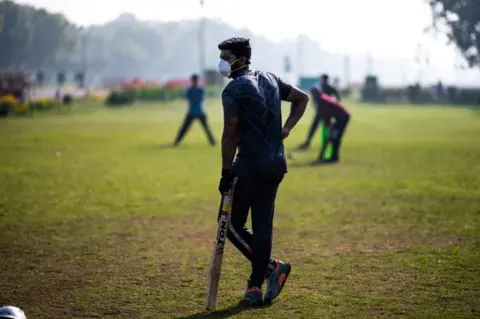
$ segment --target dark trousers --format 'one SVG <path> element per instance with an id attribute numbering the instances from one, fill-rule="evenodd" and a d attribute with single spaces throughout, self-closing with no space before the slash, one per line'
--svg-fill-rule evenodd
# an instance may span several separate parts
<path id="1" fill-rule="evenodd" d="M 285 173 L 281 168 L 274 168 L 263 170 L 258 170 L 240 169 L 237 167 L 233 169 L 238 179 L 234 189 L 231 215 L 228 227 L 227 237 L 236 248 L 251 262 L 252 268 L 250 279 L 250 286 L 261 287 L 264 281 L 271 258 L 273 223 L 274 209 L 277 191 Z M 246 225 L 248 214 L 251 208 L 252 230 L 249 230 Z"/>
<path id="2" fill-rule="evenodd" d="M 339 152 L 343 136 L 346 129 L 348 125 L 350 118 L 350 116 L 346 116 L 344 117 L 340 117 L 336 119 L 332 129 L 332 133 L 334 134 L 333 138 L 331 139 L 333 150 L 332 159 L 336 159 L 335 160 L 339 158 Z"/>
<path id="3" fill-rule="evenodd" d="M 314 117 L 308 133 L 307 138 L 305 142 L 306 145 L 309 145 L 322 119 L 322 118 L 318 112 L 317 112 Z"/>
<path id="4" fill-rule="evenodd" d="M 209 140 L 210 144 L 214 145 L 216 143 L 212 133 L 208 125 L 206 115 L 193 115 L 187 114 L 181 127 L 179 131 L 176 139 L 174 144 L 176 145 L 180 144 L 181 141 L 189 129 L 194 120 L 198 119 L 200 122 Z"/>

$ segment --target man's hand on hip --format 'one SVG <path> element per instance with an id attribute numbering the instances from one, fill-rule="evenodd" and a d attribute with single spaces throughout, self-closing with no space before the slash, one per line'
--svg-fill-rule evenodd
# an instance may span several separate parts
<path id="1" fill-rule="evenodd" d="M 288 137 L 290 133 L 290 129 L 289 129 L 285 127 L 283 128 L 282 129 L 282 138 L 283 140 L 287 138 Z"/>

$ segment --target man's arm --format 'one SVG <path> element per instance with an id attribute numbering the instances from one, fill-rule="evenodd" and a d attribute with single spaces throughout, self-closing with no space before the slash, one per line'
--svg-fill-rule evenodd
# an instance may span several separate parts
<path id="1" fill-rule="evenodd" d="M 341 101 L 341 98 L 339 93 L 337 89 L 332 86 L 330 86 L 331 94 L 333 94 L 337 100 L 337 101 Z"/>
<path id="2" fill-rule="evenodd" d="M 317 88 L 313 87 L 310 91 L 310 94 L 313 98 L 315 111 L 317 112 L 319 111 L 320 99 L 320 94 L 321 94 Z"/>
<path id="3" fill-rule="evenodd" d="M 290 90 L 287 96 L 281 99 L 283 100 L 291 102 L 290 113 L 284 125 L 283 129 L 287 137 L 289 133 L 298 122 L 303 115 L 305 111 L 307 105 L 309 101 L 309 98 L 307 94 L 298 88 L 294 86 L 290 86 Z"/>
<path id="4" fill-rule="evenodd" d="M 235 157 L 237 146 L 237 134 L 239 118 L 239 108 L 235 101 L 229 94 L 224 92 L 222 95 L 222 101 L 224 112 L 224 127 L 223 131 L 221 144 L 222 152 L 222 170 L 231 169 Z"/>

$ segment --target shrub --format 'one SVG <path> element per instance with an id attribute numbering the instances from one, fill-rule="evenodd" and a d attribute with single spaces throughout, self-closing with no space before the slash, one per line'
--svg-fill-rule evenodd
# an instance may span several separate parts
<path id="1" fill-rule="evenodd" d="M 106 105 L 111 107 L 115 107 L 129 105 L 134 103 L 135 101 L 135 92 L 132 90 L 125 90 L 121 91 L 112 91 L 109 95 L 106 100 Z"/>
<path id="2" fill-rule="evenodd" d="M 28 103 L 17 103 L 14 108 L 15 114 L 23 115 L 27 114 L 31 111 L 30 107 Z"/>
<path id="3" fill-rule="evenodd" d="M 137 100 L 146 101 L 164 101 L 169 99 L 169 95 L 171 95 L 167 88 L 163 87 L 147 87 L 143 88 L 139 88 L 135 89 L 135 96 Z"/>
<path id="4" fill-rule="evenodd" d="M 29 105 L 28 103 L 30 109 L 32 110 L 41 111 L 46 111 L 54 108 L 60 106 L 60 102 L 56 101 L 57 100 L 48 99 L 43 99 L 30 101 Z"/>
<path id="5" fill-rule="evenodd" d="M 137 100 L 140 101 L 169 101 L 179 99 L 184 99 L 186 87 L 171 84 L 163 86 L 149 86 L 129 88 L 125 88 L 122 90 L 112 91 L 108 96 L 105 103 L 109 106 L 121 106 L 130 104 Z M 210 85 L 205 88 L 205 97 L 220 97 L 223 87 L 216 85 Z"/>
<path id="6" fill-rule="evenodd" d="M 0 116 L 6 116 L 10 113 L 19 114 L 26 114 L 32 111 L 44 111 L 60 107 L 61 103 L 55 100 L 45 98 L 38 100 L 33 100 L 29 102 L 25 103 L 19 101 L 12 95 L 8 95 L 0 97 Z"/>
<path id="7" fill-rule="evenodd" d="M 480 104 L 480 89 L 472 88 L 464 88 L 450 87 L 446 89 L 449 102 L 454 104 L 469 105 L 473 105 Z"/>
<path id="8" fill-rule="evenodd" d="M 0 97 L 0 117 L 4 117 L 8 115 L 11 111 L 15 109 L 16 104 L 18 103 L 16 98 L 13 95 L 10 94 L 3 96 Z"/>
<path id="9" fill-rule="evenodd" d="M 66 94 L 65 96 L 64 94 L 62 101 L 63 99 L 63 104 L 66 105 L 70 105 L 72 103 L 73 99 L 71 95 L 70 94 Z"/>
<path id="10" fill-rule="evenodd" d="M 134 89 L 136 99 L 142 101 L 168 101 L 173 100 L 180 99 L 184 98 L 185 94 L 186 88 L 180 86 L 168 85 L 163 87 L 155 86 Z M 223 87 L 215 85 L 209 85 L 205 87 L 205 98 L 215 98 L 220 96 L 222 91 Z"/>
<path id="11" fill-rule="evenodd" d="M 406 89 L 404 88 L 381 88 L 380 93 L 380 100 L 383 102 L 404 102 L 406 99 Z"/>

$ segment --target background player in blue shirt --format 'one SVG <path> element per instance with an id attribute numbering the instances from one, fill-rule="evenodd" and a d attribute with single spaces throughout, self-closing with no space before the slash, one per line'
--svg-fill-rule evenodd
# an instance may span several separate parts
<path id="1" fill-rule="evenodd" d="M 224 128 L 222 138 L 222 175 L 219 185 L 219 192 L 223 194 L 233 188 L 233 200 L 227 235 L 229 239 L 251 263 L 252 271 L 244 298 L 251 306 L 273 301 L 281 291 L 290 272 L 292 265 L 271 257 L 274 205 L 278 188 L 287 170 L 283 141 L 303 115 L 309 99 L 307 94 L 299 89 L 284 82 L 274 74 L 250 69 L 251 48 L 248 38 L 231 38 L 219 44 L 220 54 L 219 72 L 232 79 L 222 92 L 222 98 L 224 113 Z M 290 115 L 282 127 L 281 101 L 292 101 Z M 252 232 L 246 226 L 247 216 L 251 208 Z M 262 286 L 267 279 L 267 291 L 263 299 Z M 237 176 L 235 185 L 232 183 Z"/>
<path id="2" fill-rule="evenodd" d="M 188 101 L 189 105 L 188 112 L 181 127 L 179 131 L 176 139 L 174 143 L 175 146 L 178 146 L 194 120 L 198 119 L 206 133 L 208 138 L 211 145 L 215 145 L 216 143 L 207 122 L 207 117 L 204 111 L 203 105 L 205 93 L 204 88 L 200 87 L 198 84 L 199 79 L 198 75 L 194 74 L 191 77 L 191 86 L 187 89 L 186 93 L 186 97 Z"/>

